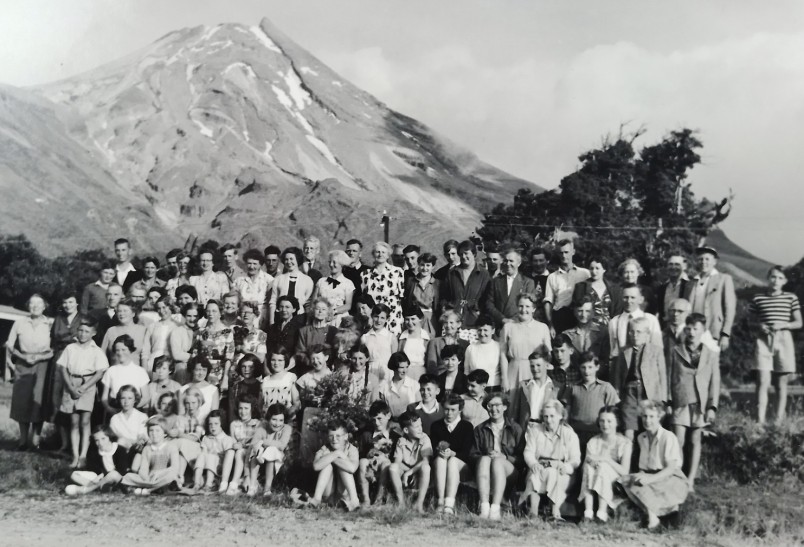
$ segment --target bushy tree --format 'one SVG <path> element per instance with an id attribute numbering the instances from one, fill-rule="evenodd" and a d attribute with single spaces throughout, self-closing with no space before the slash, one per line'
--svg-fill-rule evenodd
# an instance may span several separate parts
<path id="1" fill-rule="evenodd" d="M 486 243 L 513 243 L 527 250 L 539 246 L 551 248 L 565 232 L 573 232 L 579 237 L 578 251 L 580 255 L 605 257 L 611 270 L 627 257 L 637 258 L 647 271 L 649 281 L 651 268 L 662 263 L 669 253 L 680 252 L 689 255 L 715 224 L 726 218 L 730 202 L 728 197 L 717 204 L 696 198 L 687 179 L 690 170 L 700 162 L 701 141 L 691 129 L 670 132 L 660 143 L 642 148 L 637 154 L 634 144 L 642 132 L 606 139 L 600 148 L 588 151 L 579 156 L 580 166 L 576 171 L 564 177 L 557 189 L 535 194 L 528 190 L 522 190 L 516 195 L 512 204 L 500 204 L 486 216 L 478 233 Z"/>

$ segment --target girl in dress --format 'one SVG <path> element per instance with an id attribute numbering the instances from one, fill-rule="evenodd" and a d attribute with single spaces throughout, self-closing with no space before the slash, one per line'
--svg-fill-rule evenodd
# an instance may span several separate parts
<path id="1" fill-rule="evenodd" d="M 398 343 L 396 336 L 385 326 L 391 311 L 389 307 L 383 304 L 377 304 L 372 311 L 372 324 L 370 330 L 361 337 L 361 343 L 367 347 L 370 353 L 369 371 L 376 379 L 379 382 L 383 381 L 389 374 L 388 364 L 390 356 L 397 351 Z"/>
<path id="2" fill-rule="evenodd" d="M 240 480 L 243 474 L 247 455 L 250 453 L 252 439 L 260 422 L 257 416 L 258 398 L 248 394 L 244 394 L 238 397 L 237 412 L 238 419 L 232 421 L 230 425 L 230 434 L 235 443 L 233 447 L 234 457 L 232 474 L 226 494 L 235 495 L 239 493 Z M 222 479 L 227 481 L 229 469 L 224 465 Z M 250 482 L 246 476 L 246 482 Z"/>
<path id="3" fill-rule="evenodd" d="M 200 441 L 204 434 L 204 422 L 200 415 L 200 410 L 204 404 L 204 396 L 198 388 L 190 388 L 184 393 L 183 404 L 183 414 L 178 417 L 175 431 L 169 430 L 170 435 L 174 438 L 180 455 L 179 470 L 179 483 L 183 484 L 185 473 L 188 466 L 193 467 L 200 452 Z"/>
<path id="4" fill-rule="evenodd" d="M 185 407 L 183 399 L 188 390 L 195 387 L 202 395 L 202 406 L 198 412 L 198 416 L 202 423 L 210 412 L 219 408 L 220 404 L 220 395 L 217 387 L 207 381 L 207 377 L 213 366 L 205 356 L 196 356 L 189 359 L 187 371 L 191 378 L 191 382 L 182 387 L 179 391 L 180 412 L 183 412 Z"/>
<path id="5" fill-rule="evenodd" d="M 371 376 L 368 372 L 369 353 L 367 348 L 363 345 L 359 345 L 350 350 L 351 362 L 351 366 L 349 375 L 350 379 L 350 396 L 356 399 L 359 397 L 367 409 L 372 396 L 375 392 L 379 384 Z"/>
<path id="6" fill-rule="evenodd" d="M 160 417 L 156 417 L 148 422 L 147 430 L 148 434 L 148 443 L 143 449 L 136 472 L 129 472 L 122 478 L 122 485 L 134 487 L 133 494 L 138 495 L 149 495 L 153 492 L 164 488 L 173 483 L 178 481 L 179 475 L 179 454 L 176 445 L 168 441 L 166 437 L 165 425 Z"/>
<path id="7" fill-rule="evenodd" d="M 677 437 L 671 432 L 662 427 L 660 421 L 664 413 L 664 405 L 658 401 L 645 400 L 640 402 L 640 415 L 645 431 L 638 436 L 637 441 L 639 448 L 639 472 L 624 476 L 620 481 L 627 495 L 648 517 L 647 529 L 654 529 L 660 525 L 659 517 L 678 511 L 678 506 L 685 501 L 689 491 L 689 483 L 681 468 L 683 460 Z"/>
<path id="8" fill-rule="evenodd" d="M 597 518 L 603 522 L 608 520 L 608 507 L 615 508 L 618 503 L 615 499 L 613 488 L 614 484 L 622 477 L 628 474 L 630 467 L 632 451 L 632 443 L 624 436 L 617 432 L 617 409 L 613 406 L 605 406 L 599 411 L 598 422 L 601 433 L 593 438 L 587 443 L 580 494 L 578 499 L 584 502 L 584 520 L 591 520 L 595 517 L 594 508 L 594 496 L 597 495 L 598 503 Z"/>
<path id="9" fill-rule="evenodd" d="M 94 442 L 94 448 L 89 451 L 87 459 L 87 469 L 75 471 L 71 474 L 71 481 L 76 484 L 69 484 L 65 489 L 66 494 L 72 496 L 83 495 L 102 488 L 119 484 L 124 475 L 128 472 L 131 460 L 127 450 L 116 442 L 117 438 L 109 427 L 102 426 L 96 426 L 92 433 L 92 438 Z"/>
<path id="10" fill-rule="evenodd" d="M 421 376 L 426 373 L 425 360 L 427 346 L 430 340 L 430 336 L 422 327 L 422 323 L 424 315 L 421 309 L 415 304 L 407 305 L 403 310 L 404 330 L 398 339 L 398 343 L 399 351 L 404 352 L 410 360 L 410 367 L 408 371 L 408 376 L 418 381 Z"/>
<path id="11" fill-rule="evenodd" d="M 218 493 L 225 493 L 228 488 L 228 477 L 224 475 L 223 470 L 231 469 L 233 456 L 234 440 L 223 431 L 221 414 L 219 410 L 211 412 L 207 418 L 206 434 L 201 442 L 201 452 L 196 461 L 195 468 L 194 491 L 199 491 L 202 487 L 209 491 L 213 491 L 217 476 L 220 478 Z"/>
<path id="12" fill-rule="evenodd" d="M 526 488 L 523 496 L 529 495 L 531 515 L 538 516 L 540 495 L 546 495 L 552 505 L 552 517 L 556 520 L 562 520 L 560 509 L 566 499 L 572 476 L 581 462 L 579 439 L 573 430 L 564 423 L 565 415 L 564 407 L 557 399 L 546 402 L 542 411 L 542 423 L 531 422 L 525 434 L 524 461 L 529 471 L 526 481 Z"/>
<path id="13" fill-rule="evenodd" d="M 234 356 L 234 330 L 222 322 L 222 304 L 217 300 L 209 300 L 206 305 L 205 312 L 207 320 L 207 326 L 196 331 L 193 350 L 198 355 L 205 356 L 212 365 L 207 378 L 209 383 L 219 388 L 222 393 L 228 389 L 228 371 Z"/>
<path id="14" fill-rule="evenodd" d="M 289 409 L 289 415 L 293 416 L 299 410 L 299 394 L 296 387 L 297 375 L 287 370 L 290 358 L 287 352 L 281 348 L 269 354 L 267 373 L 261 384 L 260 406 L 265 414 L 271 405 L 278 403 Z"/>
<path id="15" fill-rule="evenodd" d="M 518 314 L 515 321 L 506 323 L 502 327 L 499 338 L 501 357 L 500 363 L 503 374 L 508 374 L 508 386 L 517 386 L 522 381 L 528 380 L 532 377 L 529 364 L 529 356 L 533 351 L 542 346 L 546 347 L 548 351 L 552 349 L 549 329 L 547 325 L 533 318 L 537 303 L 535 297 L 529 294 L 521 294 L 518 298 Z"/>
<path id="16" fill-rule="evenodd" d="M 323 277 L 317 281 L 311 297 L 313 301 L 320 297 L 327 299 L 332 307 L 330 324 L 334 326 L 339 325 L 342 318 L 346 316 L 351 308 L 355 289 L 354 284 L 342 274 L 343 267 L 351 262 L 347 254 L 341 250 L 335 250 L 328 253 L 330 273 L 330 277 Z"/>
<path id="17" fill-rule="evenodd" d="M 281 468 L 284 460 L 285 451 L 291 439 L 292 427 L 287 423 L 289 418 L 287 409 L 283 404 L 273 403 L 266 409 L 263 420 L 257 428 L 251 441 L 249 456 L 249 480 L 247 496 L 256 496 L 258 488 L 258 476 L 260 466 L 264 466 L 265 474 L 265 479 L 263 495 L 267 497 L 272 494 L 272 486 L 274 478 Z"/>

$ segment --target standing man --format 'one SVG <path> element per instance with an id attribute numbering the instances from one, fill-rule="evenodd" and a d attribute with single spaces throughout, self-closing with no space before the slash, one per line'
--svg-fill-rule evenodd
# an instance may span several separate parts
<path id="1" fill-rule="evenodd" d="M 226 275 L 229 281 L 230 288 L 234 286 L 234 283 L 238 278 L 245 277 L 245 272 L 238 264 L 238 251 L 233 244 L 226 244 L 221 249 L 224 265 L 223 273 Z"/>
<path id="2" fill-rule="evenodd" d="M 447 262 L 447 264 L 438 269 L 433 276 L 443 284 L 446 282 L 449 272 L 461 263 L 458 251 L 458 242 L 455 240 L 447 240 L 443 246 L 443 254 Z"/>
<path id="3" fill-rule="evenodd" d="M 153 287 L 164 287 L 166 283 L 157 277 L 160 265 L 158 259 L 155 257 L 145 257 L 142 261 L 142 278 L 132 284 L 128 291 L 130 293 L 133 288 L 141 289 L 146 292 Z"/>
<path id="4" fill-rule="evenodd" d="M 590 278 L 590 271 L 572 264 L 575 252 L 572 240 L 565 239 L 558 242 L 560 264 L 558 270 L 548 275 L 546 282 L 544 301 L 545 318 L 553 337 L 559 333 L 573 326 L 574 319 L 571 304 L 574 288 L 577 283 L 585 281 Z"/>
<path id="5" fill-rule="evenodd" d="M 623 306 L 623 313 L 612 318 L 608 324 L 610 359 L 613 364 L 617 357 L 629 344 L 628 335 L 629 324 L 636 319 L 644 318 L 644 323 L 651 343 L 660 347 L 663 345 L 661 328 L 657 318 L 653 315 L 643 311 L 642 306 L 644 302 L 644 297 L 641 286 L 636 284 L 625 285 L 622 290 Z"/>
<path id="6" fill-rule="evenodd" d="M 548 262 L 546 252 L 541 248 L 536 248 L 531 251 L 531 273 L 530 277 L 534 280 L 536 287 L 536 295 L 540 302 L 542 301 L 546 290 L 547 279 L 549 275 L 549 271 L 547 270 Z"/>
<path id="7" fill-rule="evenodd" d="M 476 262 L 476 247 L 471 241 L 467 240 L 460 243 L 457 249 L 460 257 L 460 265 L 450 270 L 446 282 L 441 288 L 441 306 L 449 305 L 461 317 L 462 326 L 466 329 L 473 329 L 480 313 L 480 306 L 486 297 L 491 281 L 488 272 L 480 268 Z M 471 337 L 471 333 L 466 335 Z"/>
<path id="8" fill-rule="evenodd" d="M 280 248 L 274 245 L 269 245 L 264 249 L 265 269 L 266 273 L 274 278 L 282 273 L 283 269 L 280 258 L 281 250 Z"/>
<path id="9" fill-rule="evenodd" d="M 97 345 L 100 346 L 105 336 L 107 330 L 111 327 L 119 324 L 116 315 L 116 308 L 123 298 L 124 294 L 121 286 L 111 282 L 106 292 L 106 303 L 104 308 L 100 308 L 93 310 L 88 316 L 97 324 L 94 340 Z"/>
<path id="10" fill-rule="evenodd" d="M 304 259 L 303 263 L 299 265 L 299 269 L 311 278 L 314 286 L 323 275 L 320 271 L 320 266 L 318 263 L 318 259 L 320 252 L 320 240 L 314 236 L 308 236 L 303 242 L 303 250 Z"/>
<path id="11" fill-rule="evenodd" d="M 522 262 L 522 257 L 520 252 L 514 249 L 506 250 L 500 269 L 501 275 L 494 277 L 491 281 L 491 287 L 488 293 L 488 297 L 485 302 L 485 311 L 493 320 L 498 331 L 505 323 L 513 321 L 518 313 L 518 298 L 521 293 L 533 293 L 535 289 L 534 281 L 520 273 L 519 269 Z"/>
<path id="12" fill-rule="evenodd" d="M 116 271 L 114 262 L 109 261 L 102 264 L 99 271 L 99 279 L 85 286 L 82 292 L 80 308 L 80 312 L 85 315 L 94 310 L 99 309 L 104 309 L 106 306 L 106 294 L 109 287 L 115 277 Z"/>
<path id="13" fill-rule="evenodd" d="M 706 327 L 714 339 L 718 341 L 721 351 L 725 351 L 729 346 L 729 339 L 734 321 L 736 310 L 736 296 L 733 281 L 730 275 L 719 272 L 716 268 L 718 253 L 714 248 L 704 246 L 695 250 L 698 260 L 699 273 L 693 280 L 693 285 L 690 295 L 691 309 L 692 313 L 702 313 L 706 318 L 707 322 Z"/>
<path id="14" fill-rule="evenodd" d="M 415 279 L 418 273 L 418 261 L 421 251 L 420 247 L 415 245 L 407 245 L 403 250 L 405 266 L 404 275 L 405 283 L 409 279 Z"/>
<path id="15" fill-rule="evenodd" d="M 662 325 L 666 325 L 670 318 L 667 314 L 672 302 L 677 299 L 682 299 L 689 300 L 692 287 L 687 274 L 687 259 L 680 255 L 673 255 L 668 258 L 666 266 L 667 281 L 659 287 L 657 296 L 658 314 L 658 318 Z"/>
<path id="16" fill-rule="evenodd" d="M 501 269 L 503 258 L 497 248 L 490 247 L 485 250 L 486 257 L 485 260 L 486 268 L 492 278 L 493 279 L 503 274 Z"/>
<path id="17" fill-rule="evenodd" d="M 343 275 L 352 282 L 355 287 L 355 292 L 353 296 L 353 312 L 356 308 L 357 297 L 362 293 L 362 286 L 361 273 L 367 270 L 371 267 L 362 263 L 361 258 L 363 245 L 361 241 L 357 239 L 349 239 L 346 244 L 345 251 L 350 260 L 350 264 L 344 267 L 342 271 Z"/>
<path id="18" fill-rule="evenodd" d="M 120 238 L 114 241 L 114 250 L 117 262 L 116 267 L 116 280 L 118 284 L 122 286 L 124 293 L 128 291 L 129 287 L 142 278 L 142 274 L 131 264 L 131 249 L 129 241 L 124 238 Z"/>

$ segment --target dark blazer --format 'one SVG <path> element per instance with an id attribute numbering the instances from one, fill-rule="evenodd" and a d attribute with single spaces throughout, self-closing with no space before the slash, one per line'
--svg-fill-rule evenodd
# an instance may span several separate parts
<path id="1" fill-rule="evenodd" d="M 564 334 L 568 336 L 574 349 L 573 358 L 573 363 L 578 365 L 581 354 L 586 351 L 592 351 L 600 360 L 601 366 L 609 362 L 609 339 L 608 330 L 592 323 L 589 335 L 587 338 L 588 346 L 584 347 L 581 330 L 578 326 L 572 328 L 564 331 Z"/>
<path id="2" fill-rule="evenodd" d="M 131 464 L 131 458 L 128 451 L 123 447 L 118 445 L 117 449 L 112 456 L 112 460 L 116 471 L 122 476 L 128 472 Z M 87 454 L 87 469 L 99 475 L 106 475 L 107 471 L 104 467 L 102 458 L 93 443 Z"/>
<path id="3" fill-rule="evenodd" d="M 694 388 L 701 406 L 701 412 L 705 412 L 710 408 L 717 408 L 719 404 L 720 384 L 719 352 L 714 351 L 703 344 L 699 361 L 694 374 Z M 670 378 L 671 396 L 680 393 L 683 388 L 683 376 L 680 368 L 691 365 L 691 360 L 684 342 L 676 345 L 670 354 L 670 358 L 667 363 Z M 675 409 L 682 405 L 673 403 Z"/>
<path id="4" fill-rule="evenodd" d="M 660 286 L 656 292 L 656 301 L 657 317 L 662 325 L 665 325 L 666 321 L 665 297 L 669 282 L 666 282 Z M 689 301 L 690 299 L 690 294 L 694 286 L 694 284 L 688 280 L 682 279 L 680 282 L 679 298 L 683 298 Z"/>
<path id="5" fill-rule="evenodd" d="M 107 313 L 107 309 L 105 306 L 102 308 L 93 310 L 87 314 L 87 317 L 96 322 L 96 334 L 93 339 L 98 346 L 101 346 L 103 340 L 108 329 L 119 324 L 115 314 L 110 318 Z"/>
<path id="6" fill-rule="evenodd" d="M 656 344 L 647 343 L 643 349 L 639 366 L 643 386 L 648 399 L 665 402 L 671 400 L 664 352 L 662 347 Z M 610 375 L 610 381 L 622 398 L 625 391 L 626 381 L 631 359 L 633 352 L 633 348 L 629 346 L 622 350 L 614 362 Z"/>
<path id="7" fill-rule="evenodd" d="M 305 325 L 304 316 L 294 315 L 284 328 L 280 327 L 279 321 L 268 327 L 266 341 L 268 357 L 270 357 L 271 352 L 280 347 L 284 348 L 289 352 L 294 352 L 298 341 L 299 330 Z"/>
<path id="8" fill-rule="evenodd" d="M 521 458 L 523 434 L 522 428 L 510 418 L 506 418 L 501 435 L 501 453 L 505 456 L 507 460 L 516 465 Z M 474 441 L 471 453 L 472 460 L 476 460 L 483 456 L 489 456 L 494 447 L 494 435 L 491 426 L 491 420 L 489 419 L 476 427 L 474 431 Z"/>
<path id="9" fill-rule="evenodd" d="M 604 278 L 603 281 L 610 296 L 611 303 L 609 309 L 609 317 L 612 318 L 621 314 L 623 310 L 622 293 L 621 287 L 615 283 L 609 281 Z M 597 299 L 596 293 L 592 287 L 591 281 L 585 281 L 575 285 L 573 293 L 573 306 L 588 296 L 593 301 Z"/>
<path id="10" fill-rule="evenodd" d="M 139 270 L 133 270 L 128 273 L 122 286 L 125 294 L 127 294 L 131 286 L 138 281 L 143 280 L 144 276 L 143 272 Z M 117 280 L 115 276 L 115 283 Z"/>
<path id="11" fill-rule="evenodd" d="M 490 273 L 476 266 L 471 272 L 465 285 L 459 268 L 455 268 L 449 272 L 446 282 L 442 285 L 440 298 L 442 308 L 449 305 L 461 316 L 463 327 L 468 328 L 473 327 L 480 314 L 480 306 L 485 299 L 491 283 Z"/>
<path id="12" fill-rule="evenodd" d="M 446 264 L 441 267 L 434 272 L 433 276 L 442 283 L 446 281 L 448 275 L 451 270 L 450 264 Z"/>
<path id="13" fill-rule="evenodd" d="M 490 288 L 487 294 L 484 305 L 485 312 L 494 320 L 497 330 L 502 327 L 504 318 L 512 319 L 518 312 L 517 301 L 518 296 L 523 293 L 535 294 L 535 282 L 530 278 L 525 276 L 520 272 L 514 277 L 510 293 L 508 293 L 507 282 L 507 276 L 501 275 L 496 277 L 491 280 Z"/>
<path id="14" fill-rule="evenodd" d="M 430 438 L 434 454 L 437 454 L 439 443 L 444 442 L 449 443 L 449 448 L 455 452 L 455 456 L 465 463 L 469 463 L 470 459 L 470 455 L 474 440 L 474 428 L 468 420 L 461 419 L 453 431 L 449 432 L 447 428 L 445 420 L 442 419 L 432 424 L 430 432 Z"/>
<path id="15" fill-rule="evenodd" d="M 461 371 L 459 371 L 453 384 L 453 388 L 450 393 L 461 395 L 468 393 L 468 383 L 465 374 Z M 443 372 L 437 376 L 440 392 L 438 398 L 439 402 L 443 403 L 445 399 L 446 391 L 445 385 L 447 372 Z"/>

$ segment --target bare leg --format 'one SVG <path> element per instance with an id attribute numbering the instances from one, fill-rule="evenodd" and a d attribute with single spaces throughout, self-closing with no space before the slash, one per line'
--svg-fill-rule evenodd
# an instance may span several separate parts
<path id="1" fill-rule="evenodd" d="M 695 428 L 690 431 L 691 451 L 688 478 L 690 489 L 692 491 L 699 467 L 701 452 L 702 430 L 699 428 Z"/>
<path id="2" fill-rule="evenodd" d="M 394 493 L 401 507 L 405 505 L 405 500 L 403 486 L 401 478 L 402 474 L 402 471 L 400 467 L 397 463 L 392 463 L 388 469 L 388 475 L 394 491 Z"/>
<path id="3" fill-rule="evenodd" d="M 339 468 L 336 470 L 339 481 L 344 487 L 349 498 L 348 502 L 350 511 L 359 505 L 359 499 L 358 497 L 354 474 Z"/>
<path id="4" fill-rule="evenodd" d="M 487 456 L 482 456 L 478 461 L 476 473 L 476 480 L 478 488 L 480 504 L 489 504 L 491 473 L 491 459 Z"/>
<path id="5" fill-rule="evenodd" d="M 451 461 L 441 457 L 436 457 L 434 460 L 435 487 L 437 499 L 437 507 L 441 508 L 445 506 L 445 501 L 448 471 L 448 462 Z"/>
<path id="6" fill-rule="evenodd" d="M 462 471 L 466 468 L 466 464 L 460 459 L 453 455 L 447 462 L 447 471 L 445 489 L 445 507 L 454 507 L 454 504 L 458 489 L 460 485 L 460 479 Z"/>
<path id="7" fill-rule="evenodd" d="M 232 477 L 230 483 L 238 484 L 240 480 L 244 470 L 245 456 L 245 450 L 239 448 L 234 454 L 234 467 Z"/>
<path id="8" fill-rule="evenodd" d="M 39 448 L 41 434 L 43 423 L 41 422 L 36 422 L 32 424 L 31 444 L 34 448 Z"/>
<path id="9" fill-rule="evenodd" d="M 232 471 L 234 459 L 234 452 L 231 450 L 227 450 L 225 453 L 221 473 L 220 481 L 219 492 L 225 492 L 229 485 L 229 480 Z"/>
<path id="10" fill-rule="evenodd" d="M 81 432 L 80 429 L 80 416 L 76 411 L 70 415 L 71 425 L 71 449 L 73 458 L 70 464 L 70 468 L 77 468 L 79 463 L 80 437 Z"/>
<path id="11" fill-rule="evenodd" d="M 757 419 L 759 424 L 764 424 L 766 421 L 766 416 L 768 401 L 768 394 L 771 378 L 771 371 L 762 370 L 757 372 L 758 376 L 758 380 L 756 393 L 757 399 Z"/>
<path id="12" fill-rule="evenodd" d="M 420 513 L 424 513 L 424 503 L 429 486 L 431 474 L 431 468 L 426 459 L 418 470 L 418 493 L 416 503 L 416 510 Z"/>
<path id="13" fill-rule="evenodd" d="M 325 496 L 328 496 L 332 493 L 334 473 L 333 466 L 330 464 L 323 468 L 319 473 L 317 480 L 313 499 L 315 500 L 317 506 Z"/>
<path id="14" fill-rule="evenodd" d="M 587 493 L 584 497 L 583 502 L 584 500 L 584 518 L 589 519 L 593 518 L 594 514 L 594 501 L 592 493 Z M 533 514 L 532 507 L 531 509 Z M 532 503 L 532 497 L 531 500 Z"/>
<path id="15" fill-rule="evenodd" d="M 540 495 L 534 492 L 529 495 L 530 505 L 530 515 L 533 517 L 538 517 L 539 506 L 540 502 Z"/>
<path id="16" fill-rule="evenodd" d="M 79 466 L 85 466 L 86 462 L 89 445 L 89 441 L 91 432 L 91 412 L 80 412 L 80 447 Z"/>
<path id="17" fill-rule="evenodd" d="M 21 448 L 29 446 L 29 442 L 30 422 L 18 422 L 20 432 L 19 437 L 20 438 L 19 445 Z"/>
<path id="18" fill-rule="evenodd" d="M 780 426 L 786 417 L 786 410 L 788 395 L 788 385 L 789 375 L 785 374 L 779 374 L 776 378 L 777 396 L 778 400 L 777 402 L 776 423 Z"/>
<path id="19" fill-rule="evenodd" d="M 361 496 L 363 500 L 363 505 L 366 506 L 370 505 L 370 488 L 367 476 L 366 476 L 368 465 L 368 460 L 364 458 L 359 460 L 358 477 L 358 482 Z"/>
<path id="20" fill-rule="evenodd" d="M 205 475 L 206 473 L 206 479 L 205 486 L 207 490 L 213 490 L 214 488 L 215 474 L 212 470 L 206 470 Z"/>
<path id="21" fill-rule="evenodd" d="M 380 464 L 379 471 L 378 486 L 377 495 L 375 503 L 379 503 L 383 502 L 386 497 L 386 493 L 387 485 L 389 481 L 389 469 L 391 464 L 387 461 Z"/>
<path id="22" fill-rule="evenodd" d="M 494 458 L 491 463 L 491 480 L 492 494 L 491 505 L 499 505 L 503 499 L 508 477 L 513 473 L 514 469 L 513 464 L 504 458 Z"/>
<path id="23" fill-rule="evenodd" d="M 265 464 L 265 475 L 264 492 L 271 492 L 272 486 L 273 481 L 275 476 L 276 463 L 272 461 Z M 256 483 L 256 477 L 255 480 Z"/>
<path id="24" fill-rule="evenodd" d="M 674 433 L 678 440 L 679 446 L 682 457 L 682 468 L 685 460 L 686 460 L 685 453 L 685 447 L 688 428 L 684 426 L 678 425 L 674 425 L 673 428 Z"/>

